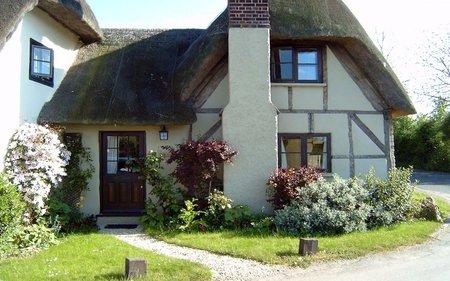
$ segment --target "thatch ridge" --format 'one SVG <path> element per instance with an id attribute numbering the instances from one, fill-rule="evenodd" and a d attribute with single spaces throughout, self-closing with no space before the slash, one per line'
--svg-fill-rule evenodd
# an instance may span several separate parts
<path id="1" fill-rule="evenodd" d="M 101 31 L 94 14 L 85 0 L 0 0 L 0 51 L 6 42 L 13 33 L 26 13 L 32 10 L 37 6 L 46 12 L 57 21 L 79 36 L 82 41 L 87 44 L 101 40 Z"/>

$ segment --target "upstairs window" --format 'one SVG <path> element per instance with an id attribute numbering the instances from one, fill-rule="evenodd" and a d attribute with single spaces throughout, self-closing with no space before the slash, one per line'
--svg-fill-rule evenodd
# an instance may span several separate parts
<path id="1" fill-rule="evenodd" d="M 53 50 L 30 38 L 30 62 L 29 79 L 42 84 L 53 87 L 54 70 L 53 55 Z"/>
<path id="2" fill-rule="evenodd" d="M 287 47 L 281 47 L 279 48 L 273 48 L 271 59 L 271 70 L 272 82 L 310 83 L 320 83 L 323 81 L 322 72 L 322 53 L 321 48 L 315 47 L 301 47 L 297 48 Z"/>
<path id="3" fill-rule="evenodd" d="M 331 134 L 324 134 L 309 133 L 305 134 L 279 134 L 279 168 L 294 168 L 304 166 L 313 167 L 326 172 L 331 172 Z"/>

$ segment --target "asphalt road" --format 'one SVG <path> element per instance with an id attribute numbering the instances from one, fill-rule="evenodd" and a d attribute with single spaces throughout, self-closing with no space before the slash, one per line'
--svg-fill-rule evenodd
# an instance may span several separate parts
<path id="1" fill-rule="evenodd" d="M 450 281 L 450 219 L 439 232 L 427 243 L 412 247 L 407 247 L 396 251 L 368 256 L 356 260 L 327 263 L 313 266 L 307 269 L 300 269 L 281 275 L 266 279 L 266 281 L 296 280 L 309 281 L 373 281 L 377 280 L 390 281 Z M 413 178 L 419 181 L 418 189 L 446 198 L 450 201 L 450 174 L 446 173 L 435 173 L 418 171 L 414 173 Z"/>

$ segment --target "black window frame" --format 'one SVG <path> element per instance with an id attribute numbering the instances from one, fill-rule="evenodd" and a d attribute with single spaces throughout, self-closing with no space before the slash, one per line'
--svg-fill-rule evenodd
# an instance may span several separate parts
<path id="1" fill-rule="evenodd" d="M 275 83 L 323 83 L 323 61 L 324 63 L 323 54 L 323 46 L 276 46 L 272 47 L 271 54 L 271 81 Z M 280 57 L 275 54 L 281 50 L 291 50 L 292 72 L 292 79 L 284 79 L 281 77 L 276 77 L 276 69 L 277 65 L 286 64 L 286 63 L 276 61 L 276 59 Z M 298 79 L 298 67 L 302 65 L 317 65 L 317 79 L 312 80 L 304 79 Z M 317 62 L 314 64 L 307 64 L 299 63 L 298 58 L 298 53 L 302 51 L 313 51 L 317 52 Z M 281 72 L 281 70 L 277 72 Z"/>
<path id="2" fill-rule="evenodd" d="M 278 133 L 278 167 L 282 169 L 282 144 L 283 138 L 299 138 L 301 141 L 300 153 L 301 159 L 301 163 L 298 164 L 305 163 L 307 164 L 301 166 L 307 166 L 308 161 L 308 155 L 307 148 L 307 142 L 308 138 L 321 137 L 326 137 L 326 151 L 327 169 L 318 169 L 324 172 L 332 173 L 331 142 L 331 133 Z"/>
<path id="3" fill-rule="evenodd" d="M 54 86 L 54 50 L 45 46 L 39 42 L 30 38 L 30 50 L 29 57 L 30 55 L 29 64 L 29 79 L 36 82 L 52 87 Z M 50 63 L 49 69 L 50 67 L 50 74 L 38 73 L 34 71 L 34 65 L 36 61 L 44 63 Z M 33 55 L 36 49 L 41 49 L 46 50 L 50 52 L 50 61 L 42 60 L 36 60 Z"/>

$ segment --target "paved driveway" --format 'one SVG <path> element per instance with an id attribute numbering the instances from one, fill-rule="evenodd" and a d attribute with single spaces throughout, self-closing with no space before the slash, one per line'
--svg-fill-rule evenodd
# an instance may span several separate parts
<path id="1" fill-rule="evenodd" d="M 294 280 L 311 281 L 373 281 L 377 280 L 390 281 L 450 281 L 450 219 L 441 230 L 430 242 L 417 246 L 404 248 L 400 250 L 387 253 L 367 256 L 356 260 L 336 262 L 313 266 L 305 270 L 301 269 L 282 275 L 266 279 L 268 281 Z M 450 199 L 450 174 L 442 173 L 434 173 L 418 171 L 414 173 L 414 179 L 420 180 L 419 189 Z"/>
<path id="2" fill-rule="evenodd" d="M 446 198 L 450 201 L 450 173 L 431 172 L 423 171 L 415 171 L 412 177 L 413 180 L 419 181 L 418 190 L 422 190 L 427 191 L 433 194 Z"/>

